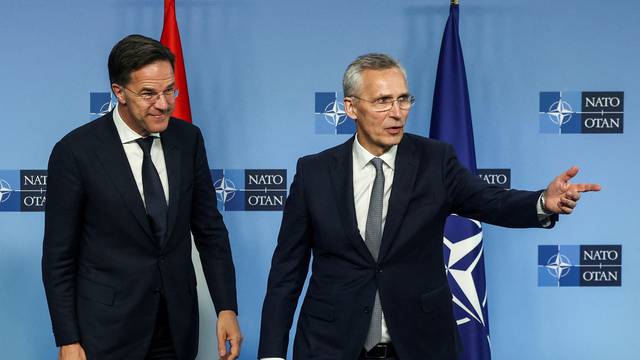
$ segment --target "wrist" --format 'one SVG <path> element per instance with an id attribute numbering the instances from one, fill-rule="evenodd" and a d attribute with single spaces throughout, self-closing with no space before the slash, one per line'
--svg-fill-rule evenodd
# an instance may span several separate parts
<path id="1" fill-rule="evenodd" d="M 75 343 L 64 344 L 59 347 L 61 348 L 69 348 L 74 347 L 81 346 L 79 342 L 73 342 Z"/>
<path id="2" fill-rule="evenodd" d="M 237 316 L 237 312 L 234 310 L 229 309 L 225 310 L 222 310 L 218 312 L 218 316 L 222 315 L 227 314 L 235 316 Z"/>
<path id="3" fill-rule="evenodd" d="M 550 215 L 554 214 L 553 212 L 549 210 L 546 206 L 546 199 L 545 201 L 546 193 L 546 189 L 545 192 L 544 190 L 539 198 L 539 205 L 542 212 L 548 215 Z"/>

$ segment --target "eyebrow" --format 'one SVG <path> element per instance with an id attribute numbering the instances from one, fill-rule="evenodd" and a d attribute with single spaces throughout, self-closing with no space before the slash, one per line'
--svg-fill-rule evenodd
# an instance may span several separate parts
<path id="1" fill-rule="evenodd" d="M 390 98 L 394 98 L 392 95 L 388 94 L 381 94 L 375 97 L 376 101 L 378 99 Z M 401 94 L 396 98 L 404 97 L 406 97 L 410 96 L 410 94 L 409 92 L 406 92 Z"/>
<path id="2" fill-rule="evenodd" d="M 153 88 L 144 86 L 143 88 L 139 90 L 139 92 L 143 92 L 145 91 L 149 92 L 153 92 L 157 91 Z M 175 82 L 172 82 L 172 83 L 168 85 L 162 90 L 160 92 L 166 91 L 167 89 L 174 88 L 175 86 Z"/>

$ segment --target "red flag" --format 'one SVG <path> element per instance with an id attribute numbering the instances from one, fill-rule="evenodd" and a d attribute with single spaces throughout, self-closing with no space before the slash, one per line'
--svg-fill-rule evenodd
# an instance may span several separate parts
<path id="1" fill-rule="evenodd" d="M 174 71 L 176 86 L 179 91 L 179 95 L 176 99 L 175 108 L 173 112 L 173 116 L 191 123 L 192 121 L 187 84 L 186 75 L 178 26 L 175 14 L 175 0 L 165 0 L 164 5 L 164 20 L 161 38 L 161 43 L 172 51 L 175 56 Z"/>

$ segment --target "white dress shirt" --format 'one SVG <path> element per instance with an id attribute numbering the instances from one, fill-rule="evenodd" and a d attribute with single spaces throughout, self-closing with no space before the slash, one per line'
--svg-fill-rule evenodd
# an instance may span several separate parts
<path id="1" fill-rule="evenodd" d="M 144 193 L 142 177 L 142 172 L 143 152 L 141 147 L 134 141 L 143 137 L 130 128 L 123 120 L 119 113 L 119 106 L 117 105 L 113 112 L 113 119 L 120 139 L 131 169 L 142 200 L 144 205 Z M 161 141 L 154 141 L 150 152 L 153 163 L 158 173 L 165 195 L 165 199 L 169 202 L 169 190 L 168 177 L 166 169 L 166 165 Z M 149 136 L 160 138 L 160 133 L 151 133 Z"/>

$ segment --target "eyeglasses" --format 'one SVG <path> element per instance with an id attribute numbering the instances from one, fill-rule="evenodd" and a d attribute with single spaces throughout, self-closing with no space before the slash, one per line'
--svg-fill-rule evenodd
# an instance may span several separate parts
<path id="1" fill-rule="evenodd" d="M 388 111 L 392 109 L 394 103 L 397 102 L 399 108 L 403 110 L 409 110 L 415 102 L 415 96 L 411 95 L 407 95 L 405 96 L 401 96 L 395 99 L 389 97 L 385 97 L 379 98 L 375 100 L 369 100 L 361 98 L 356 96 L 352 96 L 352 97 L 372 104 L 373 110 L 379 112 L 383 112 Z"/>
<path id="2" fill-rule="evenodd" d="M 144 101 L 150 104 L 155 104 L 159 99 L 162 94 L 167 102 L 172 102 L 178 97 L 179 93 L 179 88 L 171 88 L 159 93 L 146 90 L 144 90 L 140 93 L 135 92 L 132 90 L 124 86 L 120 86 L 127 90 L 135 95 L 139 97 Z"/>

